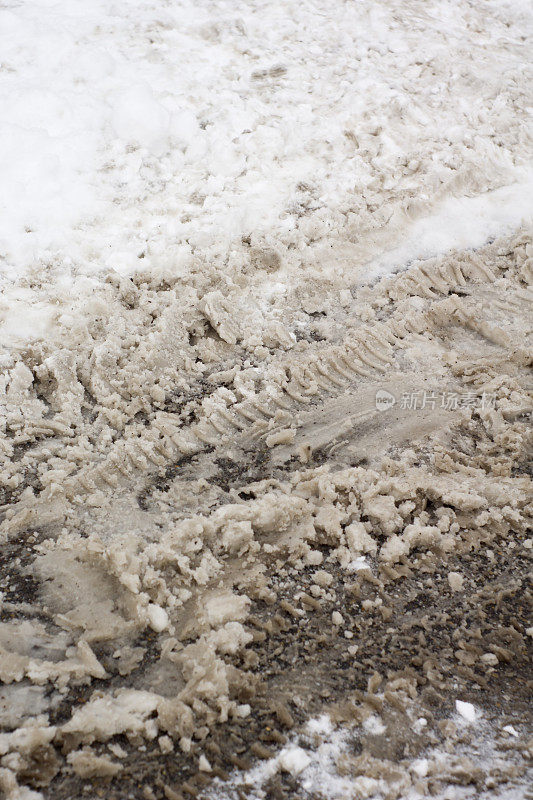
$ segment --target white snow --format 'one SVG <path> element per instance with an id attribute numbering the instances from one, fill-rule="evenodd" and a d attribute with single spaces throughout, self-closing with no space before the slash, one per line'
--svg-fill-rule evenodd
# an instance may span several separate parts
<path id="1" fill-rule="evenodd" d="M 168 627 L 169 621 L 168 615 L 165 609 L 158 605 L 150 603 L 147 608 L 147 615 L 149 623 L 152 629 L 157 632 L 161 632 Z"/>
<path id="2" fill-rule="evenodd" d="M 442 254 L 450 250 L 479 247 L 489 239 L 510 232 L 533 219 L 533 171 L 526 173 L 526 180 L 519 180 L 506 186 L 472 197 L 455 197 L 445 200 L 432 214 L 421 218 L 409 225 L 400 245 L 369 263 L 369 276 L 374 277 L 416 260 Z"/>
<path id="3" fill-rule="evenodd" d="M 278 764 L 283 771 L 288 772 L 293 775 L 298 775 L 306 769 L 311 762 L 311 759 L 306 752 L 302 748 L 295 746 L 291 746 L 282 750 L 278 758 Z"/>
<path id="4" fill-rule="evenodd" d="M 427 719 L 423 717 L 419 717 L 413 724 L 412 727 L 414 731 L 418 734 L 420 734 L 427 726 Z"/>
<path id="5" fill-rule="evenodd" d="M 361 556 L 348 563 L 346 570 L 349 572 L 356 572 L 364 569 L 368 569 L 369 567 L 368 563 L 365 557 Z"/>
<path id="6" fill-rule="evenodd" d="M 367 717 L 363 723 L 363 727 L 368 734 L 375 735 L 381 735 L 386 731 L 386 727 L 383 723 L 381 719 L 378 715 L 372 715 Z"/>
<path id="7" fill-rule="evenodd" d="M 421 777 L 425 777 L 428 773 L 429 763 L 427 759 L 419 759 L 414 761 L 411 768 L 417 776 Z"/>
<path id="8" fill-rule="evenodd" d="M 319 717 L 308 720 L 305 727 L 307 732 L 310 734 L 326 735 L 330 735 L 334 729 L 331 720 L 328 714 L 324 714 Z"/>
<path id="9" fill-rule="evenodd" d="M 460 716 L 468 722 L 473 723 L 477 717 L 477 713 L 475 708 L 473 704 L 464 701 L 456 700 L 456 709 Z"/>
<path id="10" fill-rule="evenodd" d="M 343 624 L 344 620 L 341 614 L 337 611 L 333 611 L 332 614 L 332 621 L 333 625 L 338 626 L 344 625 Z"/>
<path id="11" fill-rule="evenodd" d="M 289 286 L 313 273 L 358 281 L 401 266 L 408 260 L 456 247 L 475 246 L 532 215 L 532 179 L 528 164 L 528 124 L 524 69 L 531 10 L 525 0 L 464 4 L 456 0 L 361 2 L 274 0 L 238 0 L 230 5 L 216 0 L 178 0 L 171 4 L 145 0 L 110 3 L 99 0 L 27 0 L 0 8 L 2 63 L 0 78 L 0 342 L 11 349 L 32 340 L 71 335 L 109 270 L 187 277 L 220 270 L 230 283 L 235 270 L 245 269 L 255 251 L 277 253 L 281 264 L 276 277 L 257 278 L 257 293 L 269 302 L 281 302 Z"/>

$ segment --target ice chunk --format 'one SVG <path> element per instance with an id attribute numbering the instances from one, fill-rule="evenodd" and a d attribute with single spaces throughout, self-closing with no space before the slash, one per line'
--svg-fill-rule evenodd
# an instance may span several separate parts
<path id="1" fill-rule="evenodd" d="M 471 723 L 475 721 L 476 717 L 476 710 L 474 706 L 470 703 L 456 700 L 456 708 L 458 713 L 466 720 Z"/>
<path id="2" fill-rule="evenodd" d="M 168 613 L 161 606 L 154 604 L 149 604 L 147 608 L 147 615 L 150 626 L 155 632 L 160 632 L 167 628 L 169 623 Z"/>
<path id="3" fill-rule="evenodd" d="M 302 748 L 295 746 L 290 746 L 282 751 L 279 757 L 278 762 L 281 770 L 289 773 L 293 775 L 298 775 L 310 765 L 311 759 Z"/>

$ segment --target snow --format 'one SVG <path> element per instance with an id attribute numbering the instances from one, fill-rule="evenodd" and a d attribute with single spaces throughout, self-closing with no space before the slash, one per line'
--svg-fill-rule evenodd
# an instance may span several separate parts
<path id="1" fill-rule="evenodd" d="M 533 173 L 528 173 L 528 178 L 475 197 L 451 198 L 442 203 L 436 212 L 418 220 L 408 227 L 407 233 L 401 244 L 373 261 L 369 266 L 369 276 L 374 278 L 395 270 L 400 265 L 442 254 L 453 249 L 474 248 L 497 236 L 505 234 L 530 223 L 533 218 Z"/>
<path id="2" fill-rule="evenodd" d="M 418 777 L 425 777 L 428 773 L 429 763 L 427 759 L 419 759 L 414 761 L 412 765 L 412 769 Z"/>
<path id="3" fill-rule="evenodd" d="M 199 770 L 205 772 L 211 772 L 212 768 L 207 758 L 202 754 L 199 759 Z"/>
<path id="4" fill-rule="evenodd" d="M 397 763 L 391 772 L 374 777 L 358 773 L 357 767 L 351 775 L 347 767 L 354 762 L 353 747 L 359 733 L 344 726 L 336 726 L 327 714 L 308 720 L 301 733 L 273 758 L 261 762 L 246 772 L 234 771 L 228 781 L 215 780 L 207 794 L 211 800 L 221 800 L 236 796 L 236 790 L 243 786 L 250 800 L 263 800 L 268 795 L 264 785 L 280 770 L 289 771 L 297 781 L 295 792 L 304 797 L 327 797 L 331 800 L 343 800 L 354 797 L 370 797 L 383 798 L 391 795 L 413 800 L 426 796 L 416 785 L 417 781 L 433 776 L 435 797 L 450 799 L 474 796 L 469 792 L 446 781 L 439 787 L 439 780 L 459 762 L 461 769 L 470 762 L 484 769 L 503 763 L 499 759 L 500 753 L 494 746 L 494 720 L 472 730 L 471 739 L 464 750 L 454 754 L 441 745 L 429 746 L 421 757 Z M 523 786 L 513 787 L 501 785 L 494 797 L 516 800 L 523 795 Z M 372 715 L 363 726 L 367 733 L 382 733 L 382 725 L 378 716 Z M 519 735 L 512 726 L 505 726 L 504 730 L 512 736 Z M 406 778 L 403 767 L 411 773 L 413 785 Z M 458 706 L 474 708 L 471 704 L 457 701 Z M 386 763 L 377 761 L 381 767 Z"/>
<path id="5" fill-rule="evenodd" d="M 369 734 L 376 735 L 381 735 L 386 731 L 386 727 L 383 723 L 380 717 L 376 715 L 372 715 L 363 721 L 363 727 Z"/>
<path id="6" fill-rule="evenodd" d="M 454 591 L 460 591 L 463 589 L 464 581 L 464 576 L 456 572 L 452 571 L 448 573 L 448 581 L 450 588 Z"/>
<path id="7" fill-rule="evenodd" d="M 347 744 L 347 733 L 341 729 L 334 729 L 328 714 L 317 718 L 311 718 L 305 727 L 308 733 L 322 740 L 317 749 L 312 751 L 301 745 L 292 742 L 282 749 L 276 757 L 267 760 L 245 773 L 235 773 L 232 780 L 224 787 L 215 785 L 209 796 L 218 798 L 227 796 L 225 789 L 243 784 L 248 787 L 253 786 L 254 790 L 250 797 L 255 799 L 265 796 L 262 787 L 267 780 L 281 770 L 299 778 L 302 790 L 316 793 L 325 792 L 329 798 L 344 798 L 353 788 L 353 779 L 340 777 L 336 771 L 336 760 L 345 751 Z"/>
<path id="8" fill-rule="evenodd" d="M 411 260 L 454 247 L 471 247 L 517 225 L 532 213 L 532 174 L 527 165 L 527 102 L 520 83 L 526 45 L 522 37 L 530 22 L 530 4 L 496 0 L 474 7 L 451 0 L 405 4 L 399 1 L 349 3 L 318 1 L 302 6 L 293 0 L 219 2 L 184 0 L 166 6 L 154 0 L 107 3 L 102 0 L 29 0 L 0 9 L 2 47 L 0 145 L 0 336 L 7 347 L 67 334 L 109 270 L 189 277 L 192 271 L 222 271 L 229 277 L 259 251 L 282 263 L 275 280 L 265 279 L 257 291 L 268 301 L 279 302 L 305 266 L 326 275 L 374 276 Z"/>
<path id="9" fill-rule="evenodd" d="M 311 762 L 311 759 L 306 752 L 302 748 L 295 746 L 291 746 L 282 750 L 278 758 L 278 763 L 282 771 L 288 772 L 293 775 L 298 775 L 306 769 Z"/>
<path id="10" fill-rule="evenodd" d="M 86 317 L 104 318 L 109 311 L 102 297 L 106 280 L 143 275 L 157 283 L 179 280 L 193 313 L 202 312 L 226 344 L 238 339 L 221 310 L 225 287 L 251 292 L 259 309 L 279 309 L 303 287 L 332 290 L 347 307 L 352 301 L 351 287 L 400 269 L 417 259 L 478 245 L 518 227 L 533 216 L 533 172 L 530 166 L 526 50 L 532 10 L 525 0 L 492 0 L 467 5 L 456 0 L 312 0 L 243 0 L 107 1 L 27 0 L 0 7 L 0 105 L 0 364 L 9 350 L 31 353 L 28 343 L 47 343 L 28 363 L 75 348 L 84 335 Z M 378 780 L 342 776 L 335 765 L 350 747 L 349 736 L 326 716 L 307 722 L 305 736 L 319 740 L 312 748 L 298 738 L 235 783 L 248 780 L 259 787 L 280 769 L 298 777 L 302 790 L 336 798 L 379 791 Z M 95 695 L 61 727 L 85 744 L 123 734 L 156 738 L 158 695 L 132 688 L 107 698 Z M 245 596 L 217 588 L 199 608 L 199 623 L 207 628 L 201 652 L 235 653 L 251 636 L 242 625 L 251 601 Z M 396 508 L 375 497 L 373 513 L 389 536 L 380 556 L 394 563 L 410 547 L 394 532 Z M 369 567 L 362 553 L 373 553 L 377 546 L 360 522 L 345 527 L 351 573 Z M 228 551 L 241 555 L 253 540 L 251 522 L 241 521 L 223 531 L 221 541 Z M 154 631 L 172 630 L 166 609 L 144 598 L 143 614 Z M 24 392 L 36 378 L 20 360 L 10 371 L 9 393 Z M 456 700 L 457 714 L 468 724 L 482 716 L 471 703 Z M 266 438 L 269 446 L 293 441 L 295 431 L 284 428 Z M 365 733 L 378 736 L 387 730 L 374 714 L 364 722 Z M 315 589 L 331 587 L 333 575 L 323 570 L 314 573 Z M 137 596 L 139 575 L 125 572 L 123 581 Z M 411 765 L 419 778 L 428 774 L 428 758 Z M 450 572 L 450 589 L 461 591 L 464 577 Z M 322 564 L 322 552 L 313 551 L 305 556 L 308 565 Z M 15 742 L 15 734 L 1 734 L 0 752 Z M 15 698 L 18 704 L 41 702 L 24 692 Z M 49 726 L 22 735 L 52 737 Z M 252 713 L 245 703 L 234 714 L 244 720 Z M 159 738 L 161 752 L 171 752 L 169 736 Z M 342 613 L 333 611 L 332 624 L 344 626 Z M 183 735 L 179 746 L 188 753 L 192 740 Z M 209 760 L 201 755 L 198 768 L 210 772 Z M 85 750 L 78 768 L 92 768 Z M 494 666 L 498 658 L 488 652 L 481 660 Z M 112 336 L 125 337 L 119 318 Z M 420 732 L 427 722 L 421 717 L 412 727 Z M 371 611 L 380 600 L 362 602 Z M 508 725 L 502 730 L 514 737 L 518 732 Z"/>
<path id="11" fill-rule="evenodd" d="M 475 708 L 473 704 L 464 701 L 456 700 L 456 709 L 460 716 L 469 723 L 473 723 L 477 717 L 477 713 Z"/>
<path id="12" fill-rule="evenodd" d="M 511 725 L 505 725 L 502 730 L 511 735 L 514 737 L 518 737 L 519 735 L 518 731 Z"/>
<path id="13" fill-rule="evenodd" d="M 317 748 L 310 749 L 305 740 L 300 743 L 292 742 L 285 746 L 278 755 L 261 763 L 245 773 L 234 773 L 229 782 L 223 785 L 215 782 L 208 796 L 216 800 L 230 796 L 232 788 L 245 784 L 251 800 L 266 797 L 263 787 L 267 780 L 281 770 L 288 772 L 299 780 L 299 785 L 304 795 L 323 796 L 335 800 L 342 800 L 347 797 L 357 796 L 364 791 L 379 788 L 379 782 L 362 776 L 354 779 L 353 776 L 343 777 L 337 769 L 339 759 L 350 750 L 350 735 L 347 729 L 334 727 L 328 714 L 309 720 L 305 727 L 306 734 L 317 741 Z"/>
<path id="14" fill-rule="evenodd" d="M 159 697 L 147 691 L 129 689 L 118 692 L 116 698 L 98 697 L 92 699 L 84 706 L 76 710 L 63 728 L 64 733 L 71 733 L 86 737 L 89 743 L 99 736 L 106 739 L 123 732 L 136 732 L 143 730 L 148 716 L 156 709 Z"/>
<path id="15" fill-rule="evenodd" d="M 156 604 L 149 604 L 147 608 L 147 615 L 149 623 L 152 629 L 157 632 L 161 632 L 167 628 L 169 623 L 168 613 L 160 606 Z"/>
<path id="16" fill-rule="evenodd" d="M 419 717 L 413 724 L 412 727 L 414 731 L 418 734 L 420 734 L 427 726 L 427 719 L 423 717 Z"/>
<path id="17" fill-rule="evenodd" d="M 325 735 L 331 734 L 333 730 L 331 719 L 328 714 L 324 714 L 319 717 L 308 720 L 305 727 L 307 732 L 310 734 Z"/>
<path id="18" fill-rule="evenodd" d="M 211 626 L 215 627 L 219 627 L 228 622 L 241 620 L 245 617 L 250 601 L 246 596 L 240 596 L 230 592 L 226 591 L 217 593 L 206 599 L 204 606 L 204 612 L 206 619 Z"/>
<path id="19" fill-rule="evenodd" d="M 342 626 L 344 621 L 344 620 L 341 614 L 337 611 L 333 611 L 332 614 L 332 621 L 333 625 L 338 626 Z"/>

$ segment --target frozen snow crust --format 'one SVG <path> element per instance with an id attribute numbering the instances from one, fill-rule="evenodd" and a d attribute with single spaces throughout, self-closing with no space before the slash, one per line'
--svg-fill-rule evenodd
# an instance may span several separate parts
<path id="1" fill-rule="evenodd" d="M 417 797 L 450 792 L 520 793 L 527 782 L 527 670 L 532 630 L 527 614 L 527 568 L 531 553 L 531 322 L 533 246 L 526 220 L 530 210 L 525 45 L 529 9 L 519 3 L 154 4 L 26 3 L 1 9 L 4 47 L 0 74 L 3 212 L 0 218 L 0 790 L 11 800 L 85 797 L 134 798 L 234 797 L 242 785 L 250 797 L 322 797 L 324 774 L 355 797 Z"/>

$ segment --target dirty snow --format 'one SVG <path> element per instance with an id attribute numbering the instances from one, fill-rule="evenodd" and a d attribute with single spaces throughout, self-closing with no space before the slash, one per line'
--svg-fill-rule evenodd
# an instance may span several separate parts
<path id="1" fill-rule="evenodd" d="M 202 750 L 207 737 L 238 729 L 245 737 L 263 713 L 277 748 L 254 751 L 263 761 L 215 786 L 221 798 L 246 781 L 259 798 L 270 778 L 296 782 L 304 794 L 419 797 L 436 775 L 466 798 L 475 781 L 510 797 L 525 775 L 526 734 L 519 703 L 497 722 L 465 699 L 523 664 L 528 629 L 522 619 L 523 563 L 531 548 L 531 480 L 528 472 L 533 248 L 527 227 L 532 218 L 530 4 L 522 0 L 358 0 L 176 0 L 90 0 L 13 0 L 0 7 L 0 534 L 4 554 L 0 566 L 0 790 L 11 800 L 51 797 L 59 784 L 88 779 L 143 780 L 159 757 L 208 777 L 217 774 L 221 753 Z M 338 725 L 326 714 L 303 723 L 303 732 L 275 737 L 272 726 L 292 728 L 306 698 L 325 677 L 346 674 L 354 663 L 369 691 L 335 699 L 325 681 L 322 694 L 351 725 Z M 381 624 L 415 657 L 408 672 L 404 650 L 374 653 L 391 658 L 382 696 L 376 694 L 384 676 L 368 660 Z M 267 649 L 279 633 L 317 671 L 307 676 L 295 662 L 288 700 L 268 669 L 273 665 L 286 680 L 284 648 Z M 419 684 L 442 691 L 449 706 L 440 718 L 417 693 Z M 398 771 L 387 747 L 403 735 L 412 747 Z M 484 614 L 469 626 L 450 621 L 457 607 L 472 615 L 472 597 Z M 352 721 L 365 746 L 358 761 L 351 751 Z M 414 610 L 403 613 L 403 585 L 411 586 Z M 273 697 L 262 697 L 254 681 L 260 674 Z"/>
<path id="2" fill-rule="evenodd" d="M 299 737 L 287 744 L 275 758 L 264 761 L 248 772 L 234 772 L 229 781 L 223 783 L 217 779 L 207 796 L 211 800 L 232 800 L 245 794 L 251 800 L 265 800 L 268 796 L 268 781 L 278 773 L 286 771 L 291 773 L 300 796 L 307 798 L 326 797 L 330 800 L 346 800 L 353 797 L 381 800 L 392 795 L 403 800 L 418 800 L 430 796 L 440 800 L 469 800 L 478 796 L 474 775 L 481 772 L 501 777 L 505 766 L 498 753 L 489 742 L 497 735 L 495 721 L 485 723 L 460 743 L 454 750 L 435 747 L 428 749 L 423 758 L 401 760 L 388 772 L 389 764 L 369 759 L 366 765 L 373 776 L 362 775 L 356 758 L 358 736 L 357 731 L 346 726 L 336 726 L 326 714 L 318 718 L 310 719 Z M 444 787 L 438 783 L 455 774 L 471 770 L 473 779 L 471 784 Z M 520 800 L 523 796 L 523 789 L 498 787 L 492 796 L 506 800 Z M 520 735 L 513 729 L 508 733 L 514 737 Z"/>

